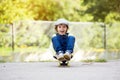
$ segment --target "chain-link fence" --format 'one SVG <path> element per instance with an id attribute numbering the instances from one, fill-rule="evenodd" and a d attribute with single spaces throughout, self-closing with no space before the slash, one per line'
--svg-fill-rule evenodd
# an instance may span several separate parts
<path id="1" fill-rule="evenodd" d="M 52 48 L 51 42 L 51 38 L 54 33 L 55 33 L 54 26 L 54 22 L 50 21 L 21 21 L 17 22 L 12 23 L 14 24 L 8 25 L 1 25 L 0 28 L 0 37 L 1 35 L 0 42 L 0 52 L 1 60 L 7 56 L 7 61 L 34 61 L 49 60 L 53 60 L 52 57 L 53 54 L 54 56 L 54 52 Z M 70 27 L 68 32 L 73 35 L 75 36 L 76 40 L 74 54 L 73 60 L 78 61 L 85 59 L 94 59 L 98 58 L 113 59 L 119 59 L 120 57 L 120 36 L 119 32 L 120 28 L 120 23 L 117 23 L 106 25 L 102 23 L 83 22 L 71 22 L 69 26 Z M 5 30 L 4 28 L 5 26 Z"/>

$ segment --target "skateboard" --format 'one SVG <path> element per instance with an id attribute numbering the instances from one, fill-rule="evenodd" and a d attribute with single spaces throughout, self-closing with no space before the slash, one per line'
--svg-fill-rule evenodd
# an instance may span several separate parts
<path id="1" fill-rule="evenodd" d="M 68 66 L 69 62 L 70 61 L 64 60 L 62 61 L 58 60 L 56 56 L 52 56 L 59 61 L 59 66 L 64 66 L 62 67 L 67 66 Z"/>
<path id="2" fill-rule="evenodd" d="M 65 61 L 60 61 L 59 64 L 59 66 L 64 66 L 62 67 L 67 66 L 68 66 L 69 62 L 70 61 L 63 60 Z"/>

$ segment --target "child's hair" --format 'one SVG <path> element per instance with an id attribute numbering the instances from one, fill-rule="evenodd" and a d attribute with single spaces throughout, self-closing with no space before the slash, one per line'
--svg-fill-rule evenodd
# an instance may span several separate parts
<path id="1" fill-rule="evenodd" d="M 57 26 L 61 24 L 65 24 L 68 30 L 69 26 L 69 22 L 65 19 L 61 18 L 62 19 L 58 19 L 55 23 L 55 29 L 57 32 Z"/>

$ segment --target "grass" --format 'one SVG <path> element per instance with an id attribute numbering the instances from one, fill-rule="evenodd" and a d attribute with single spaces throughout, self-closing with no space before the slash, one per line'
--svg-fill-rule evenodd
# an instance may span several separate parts
<path id="1" fill-rule="evenodd" d="M 107 60 L 105 59 L 93 59 L 95 60 L 89 59 L 85 59 L 87 60 L 82 60 L 82 62 L 107 62 Z"/>
<path id="2" fill-rule="evenodd" d="M 1 47 L 0 50 L 0 56 L 9 56 L 12 51 L 12 48 L 8 47 Z"/>
<path id="3" fill-rule="evenodd" d="M 95 59 L 95 62 L 107 62 L 107 60 L 105 59 Z"/>
<path id="4" fill-rule="evenodd" d="M 14 51 L 14 53 L 19 52 L 32 52 L 41 51 L 45 51 L 45 48 L 31 47 L 26 47 L 22 48 L 16 47 Z M 1 47 L 0 50 L 0 56 L 10 56 L 12 53 L 13 52 L 11 47 Z"/>
<path id="5" fill-rule="evenodd" d="M 7 61 L 3 60 L 0 60 L 0 63 L 5 63 Z"/>
<path id="6" fill-rule="evenodd" d="M 0 47 L 0 63 L 5 63 L 3 62 L 10 61 L 8 62 L 13 61 L 13 56 L 17 54 L 25 54 L 25 55 L 29 53 L 32 53 L 41 52 L 41 53 L 45 51 L 46 49 L 45 48 L 33 47 L 21 47 L 23 48 L 16 47 L 14 51 L 15 52 L 13 52 L 11 47 Z"/>

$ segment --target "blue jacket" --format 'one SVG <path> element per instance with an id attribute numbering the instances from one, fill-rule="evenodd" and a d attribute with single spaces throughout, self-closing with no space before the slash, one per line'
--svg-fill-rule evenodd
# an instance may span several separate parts
<path id="1" fill-rule="evenodd" d="M 75 41 L 75 37 L 74 36 L 70 36 L 69 33 L 66 33 L 66 35 L 60 35 L 57 33 L 56 35 L 52 37 L 52 39 L 53 47 L 57 54 L 59 54 L 59 52 L 65 53 L 66 52 L 73 53 L 74 45 Z"/>

